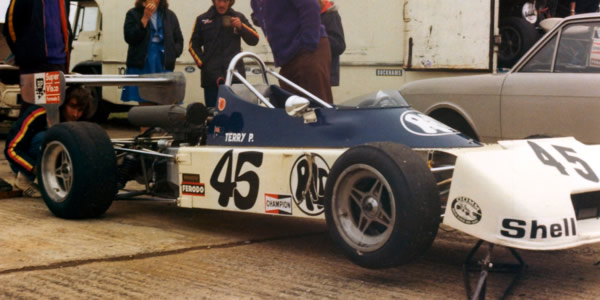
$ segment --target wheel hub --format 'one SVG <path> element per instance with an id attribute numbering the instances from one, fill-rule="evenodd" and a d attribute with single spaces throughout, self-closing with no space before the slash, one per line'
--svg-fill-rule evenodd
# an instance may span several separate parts
<path id="1" fill-rule="evenodd" d="M 363 202 L 363 209 L 364 213 L 371 217 L 375 216 L 377 213 L 379 209 L 379 202 L 372 196 L 368 196 Z"/>

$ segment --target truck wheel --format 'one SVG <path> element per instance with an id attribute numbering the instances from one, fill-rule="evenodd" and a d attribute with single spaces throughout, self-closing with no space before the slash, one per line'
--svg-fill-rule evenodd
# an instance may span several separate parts
<path id="1" fill-rule="evenodd" d="M 116 157 L 110 139 L 104 130 L 96 124 L 87 122 L 68 122 L 53 126 L 47 131 L 43 145 L 43 150 L 37 170 L 38 179 L 43 199 L 50 211 L 60 218 L 72 219 L 91 218 L 100 216 L 109 208 L 117 192 L 116 175 Z"/>
<path id="2" fill-rule="evenodd" d="M 410 261 L 415 257 L 429 249 L 437 233 L 441 214 L 441 202 L 433 175 L 422 158 L 406 146 L 385 142 L 380 142 L 354 147 L 345 152 L 334 164 L 327 181 L 325 211 L 328 230 L 333 240 L 350 260 L 363 267 L 372 268 L 393 267 Z"/>
<path id="3" fill-rule="evenodd" d="M 498 66 L 502 68 L 511 68 L 521 57 L 537 40 L 539 36 L 534 25 L 519 17 L 509 17 L 501 20 L 500 23 L 499 30 L 501 37 L 501 42 L 498 54 Z"/>

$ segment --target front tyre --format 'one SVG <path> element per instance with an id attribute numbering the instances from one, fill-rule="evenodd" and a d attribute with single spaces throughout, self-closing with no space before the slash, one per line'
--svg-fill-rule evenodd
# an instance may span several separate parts
<path id="1" fill-rule="evenodd" d="M 352 148 L 345 152 L 334 164 L 327 182 L 325 212 L 329 232 L 332 238 L 348 258 L 358 265 L 369 268 L 377 268 L 392 267 L 408 262 L 431 246 L 437 232 L 440 220 L 441 204 L 434 178 L 423 159 L 408 147 L 392 143 L 373 143 Z"/>
<path id="2" fill-rule="evenodd" d="M 38 179 L 43 199 L 50 211 L 60 218 L 73 219 L 90 218 L 97 217 L 105 213 L 110 206 L 117 192 L 116 175 L 116 157 L 110 139 L 104 130 L 96 124 L 87 122 L 68 122 L 53 126 L 46 133 L 43 148 L 43 152 L 38 167 Z"/>

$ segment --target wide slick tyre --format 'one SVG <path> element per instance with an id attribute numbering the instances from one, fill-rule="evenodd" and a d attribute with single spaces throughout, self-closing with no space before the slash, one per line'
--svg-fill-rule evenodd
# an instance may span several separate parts
<path id="1" fill-rule="evenodd" d="M 105 213 L 110 206 L 117 192 L 116 175 L 116 157 L 110 139 L 104 130 L 96 124 L 87 122 L 68 122 L 53 126 L 47 131 L 42 149 L 43 151 L 38 166 L 38 180 L 43 199 L 50 211 L 55 215 L 61 218 L 71 219 L 92 218 L 97 217 Z"/>
<path id="2" fill-rule="evenodd" d="M 408 147 L 392 143 L 382 142 L 353 147 L 340 156 L 333 166 L 327 181 L 325 211 L 328 229 L 333 240 L 350 260 L 361 266 L 369 268 L 380 268 L 397 266 L 410 261 L 430 248 L 437 233 L 440 221 L 441 205 L 439 195 L 433 175 L 422 158 Z"/>

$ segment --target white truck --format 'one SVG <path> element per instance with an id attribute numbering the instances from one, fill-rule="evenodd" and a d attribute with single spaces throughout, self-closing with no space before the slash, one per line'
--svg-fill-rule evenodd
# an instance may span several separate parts
<path id="1" fill-rule="evenodd" d="M 462 75 L 470 73 L 495 72 L 501 33 L 508 32 L 504 41 L 510 43 L 510 47 L 499 47 L 519 56 L 533 41 L 529 41 L 535 32 L 536 5 L 534 0 L 465 0 L 457 1 L 435 0 L 372 0 L 336 0 L 344 27 L 347 47 L 341 58 L 341 86 L 333 88 L 334 98 L 340 101 L 378 89 L 395 89 L 406 82 L 424 78 Z M 75 37 L 71 59 L 72 72 L 87 74 L 124 74 L 127 49 L 123 36 L 123 24 L 127 10 L 133 7 L 133 1 L 103 0 L 81 0 L 72 2 L 71 13 L 73 30 Z M 200 72 L 189 53 L 186 41 L 183 54 L 177 61 L 175 71 L 183 72 L 187 80 L 185 103 L 204 100 L 200 84 Z M 185 40 L 190 37 L 195 18 L 209 8 L 210 1 L 200 3 L 187 0 L 169 0 L 170 8 L 177 14 Z M 94 89 L 94 93 L 100 104 L 96 119 L 102 121 L 110 112 L 127 110 L 132 103 L 123 103 L 120 99 L 121 87 L 108 86 Z M 243 50 L 256 53 L 268 64 L 272 64 L 272 54 L 261 30 L 257 28 L 262 37 L 257 47 L 243 46 Z M 251 10 L 249 1 L 238 1 L 233 7 L 250 18 Z M 504 20 L 513 19 L 507 30 L 497 26 L 508 23 L 499 20 L 500 16 Z M 523 19 L 518 24 L 514 25 L 516 19 Z"/>

